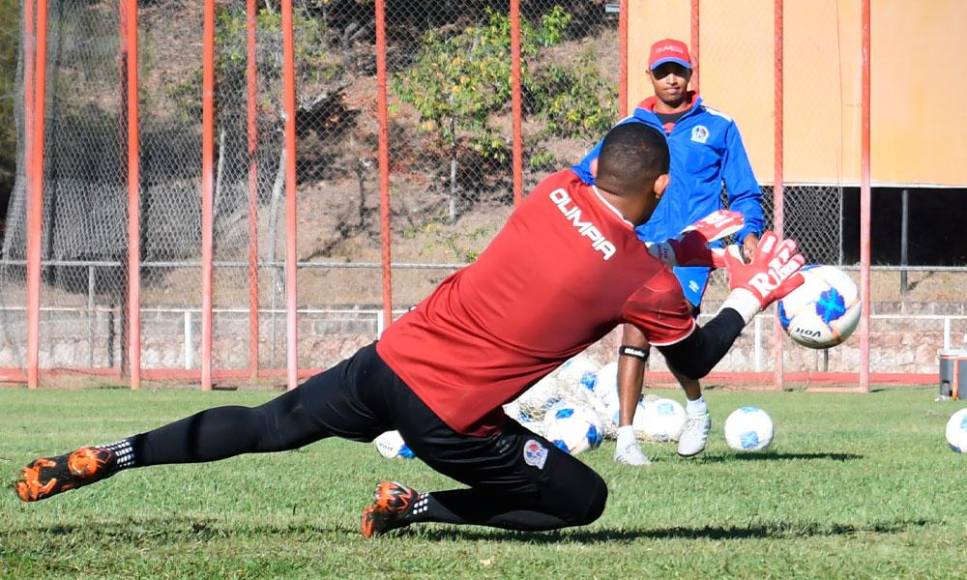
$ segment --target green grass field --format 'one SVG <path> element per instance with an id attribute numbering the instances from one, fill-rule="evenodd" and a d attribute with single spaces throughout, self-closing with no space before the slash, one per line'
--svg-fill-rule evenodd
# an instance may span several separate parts
<path id="1" fill-rule="evenodd" d="M 605 515 L 590 527 L 546 534 L 523 534 L 482 528 L 427 525 L 366 542 L 358 533 L 358 517 L 379 478 L 395 478 L 425 490 L 452 485 L 417 461 L 386 461 L 369 445 L 327 440 L 295 452 L 234 458 L 217 464 L 161 467 L 125 472 L 105 482 L 32 505 L 22 504 L 8 487 L 18 468 L 38 455 L 60 453 L 83 444 L 108 442 L 216 404 L 257 404 L 273 395 L 267 392 L 124 391 L 112 389 L 32 392 L 0 389 L 0 468 L 6 488 L 0 495 L 0 577 L 356 577 L 657 578 L 869 577 L 964 578 L 967 572 L 967 459 L 948 450 L 942 433 L 947 417 L 963 403 L 934 403 L 934 390 L 894 390 L 864 395 L 840 394 L 708 392 L 714 423 L 710 448 L 697 460 L 680 460 L 671 445 L 651 445 L 646 448 L 656 464 L 640 470 L 612 463 L 613 443 L 581 457 L 608 480 L 611 492 Z M 727 413 L 744 404 L 760 405 L 772 415 L 778 431 L 769 455 L 742 457 L 727 450 L 720 428 Z"/>

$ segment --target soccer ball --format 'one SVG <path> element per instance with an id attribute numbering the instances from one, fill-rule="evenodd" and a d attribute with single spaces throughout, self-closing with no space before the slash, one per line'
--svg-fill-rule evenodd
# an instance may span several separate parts
<path id="1" fill-rule="evenodd" d="M 619 398 L 617 376 L 618 366 L 618 362 L 614 361 L 603 366 L 598 370 L 593 390 L 595 395 L 608 411 L 616 413 L 619 406 Z"/>
<path id="2" fill-rule="evenodd" d="M 686 418 L 685 410 L 678 402 L 665 398 L 660 398 L 652 401 L 647 400 L 640 402 L 635 414 L 633 425 L 636 431 L 641 432 L 647 440 L 660 442 L 677 441 L 684 429 Z"/>
<path id="3" fill-rule="evenodd" d="M 557 379 L 567 387 L 581 386 L 588 391 L 593 391 L 599 370 L 601 366 L 587 355 L 579 354 L 562 364 L 556 373 Z"/>
<path id="4" fill-rule="evenodd" d="M 967 453 L 967 407 L 954 413 L 950 418 L 946 426 L 946 439 L 951 449 L 959 453 Z"/>
<path id="5" fill-rule="evenodd" d="M 514 418 L 521 422 L 539 421 L 543 419 L 547 410 L 560 401 L 560 384 L 555 374 L 551 374 L 544 377 L 527 390 L 515 401 L 518 405 L 517 414 Z"/>
<path id="6" fill-rule="evenodd" d="M 726 419 L 724 427 L 726 441 L 730 448 L 739 451 L 753 452 L 765 450 L 771 444 L 774 434 L 774 425 L 768 414 L 763 410 L 753 406 L 746 406 L 733 411 Z"/>
<path id="7" fill-rule="evenodd" d="M 832 266 L 804 267 L 801 272 L 805 282 L 778 302 L 777 310 L 780 323 L 790 337 L 799 344 L 812 349 L 823 349 L 838 345 L 847 339 L 857 327 L 861 312 L 861 303 L 856 285 L 846 273 Z"/>
<path id="8" fill-rule="evenodd" d="M 415 455 L 408 445 L 407 445 L 397 430 L 385 432 L 373 440 L 373 443 L 380 454 L 387 459 L 412 459 Z"/>
<path id="9" fill-rule="evenodd" d="M 583 406 L 561 403 L 549 409 L 544 421 L 544 436 L 556 446 L 571 455 L 576 455 L 589 449 L 594 449 L 600 446 L 604 438 L 604 427 L 598 415 L 590 408 Z"/>

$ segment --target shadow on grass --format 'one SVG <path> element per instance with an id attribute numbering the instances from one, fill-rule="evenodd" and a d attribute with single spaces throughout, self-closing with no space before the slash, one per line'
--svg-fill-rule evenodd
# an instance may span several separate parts
<path id="1" fill-rule="evenodd" d="M 894 534 L 939 523 L 933 520 L 919 519 L 875 522 L 867 525 L 783 522 L 746 526 L 718 526 L 655 528 L 619 528 L 579 529 L 545 532 L 519 532 L 473 527 L 442 526 L 408 528 L 391 534 L 386 538 L 407 538 L 428 541 L 504 541 L 539 544 L 591 544 L 664 539 L 711 540 L 748 539 L 774 539 L 852 535 L 860 533 Z M 244 537 L 287 536 L 304 540 L 309 536 L 319 539 L 337 537 L 341 540 L 359 533 L 356 527 L 344 526 L 327 527 L 306 523 L 294 523 L 286 526 L 236 525 L 228 520 L 181 518 L 134 519 L 110 522 L 93 522 L 83 525 L 73 524 L 15 528 L 0 531 L 0 541 L 23 534 L 35 539 L 39 536 L 53 538 L 75 535 L 82 536 L 86 545 L 128 542 L 138 544 L 206 541 Z"/>
<path id="2" fill-rule="evenodd" d="M 700 539 L 719 540 L 742 539 L 797 539 L 805 537 L 851 535 L 859 533 L 897 533 L 938 523 L 930 520 L 901 520 L 888 522 L 878 522 L 867 525 L 801 523 L 782 522 L 755 526 L 727 526 L 679 527 L 651 529 L 635 528 L 559 531 L 540 533 L 500 531 L 480 531 L 459 527 L 402 530 L 398 535 L 430 540 L 501 541 L 513 541 L 540 544 L 567 543 L 593 544 L 656 539 L 680 539 L 693 540 Z"/>
<path id="3" fill-rule="evenodd" d="M 708 455 L 698 458 L 698 462 L 707 463 L 720 463 L 736 461 L 789 461 L 812 460 L 826 460 L 843 462 L 864 459 L 863 455 L 848 453 L 784 453 L 780 452 L 750 453 L 735 452 L 730 454 L 716 455 Z"/>

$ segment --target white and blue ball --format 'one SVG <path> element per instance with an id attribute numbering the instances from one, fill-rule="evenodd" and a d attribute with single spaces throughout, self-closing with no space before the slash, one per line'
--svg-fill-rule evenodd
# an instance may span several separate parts
<path id="1" fill-rule="evenodd" d="M 604 426 L 598 414 L 587 406 L 561 403 L 549 409 L 544 421 L 544 436 L 557 447 L 572 455 L 576 455 L 585 451 L 599 447 L 604 439 Z"/>
<path id="2" fill-rule="evenodd" d="M 857 328 L 861 312 L 861 303 L 857 286 L 845 272 L 832 266 L 816 266 L 801 269 L 804 283 L 777 303 L 777 311 L 780 323 L 790 337 L 800 345 L 815 349 L 823 349 L 835 346 L 846 340 Z"/>
<path id="3" fill-rule="evenodd" d="M 395 430 L 386 432 L 375 438 L 373 443 L 380 454 L 387 459 L 413 459 L 415 455 L 408 445 L 407 445 L 398 431 Z"/>
<path id="4" fill-rule="evenodd" d="M 609 412 L 617 413 L 620 404 L 619 400 L 618 381 L 617 377 L 618 367 L 618 362 L 614 361 L 603 366 L 598 370 L 593 390 L 594 394 L 597 398 Z"/>
<path id="5" fill-rule="evenodd" d="M 967 407 L 954 413 L 947 422 L 945 434 L 947 442 L 952 450 L 958 453 L 967 453 Z"/>
<path id="6" fill-rule="evenodd" d="M 563 363 L 556 372 L 557 379 L 569 387 L 580 387 L 590 392 L 594 391 L 597 378 L 601 365 L 588 356 L 583 354 L 579 354 Z"/>
<path id="7" fill-rule="evenodd" d="M 556 374 L 551 374 L 544 377 L 526 391 L 516 400 L 518 416 L 509 415 L 521 422 L 542 421 L 547 410 L 560 401 L 560 395 L 561 387 Z"/>
<path id="8" fill-rule="evenodd" d="M 752 406 L 746 406 L 733 411 L 726 419 L 724 427 L 726 441 L 730 448 L 738 451 L 751 452 L 762 451 L 768 448 L 774 438 L 774 425 L 769 415 L 760 408 Z"/>
<path id="9" fill-rule="evenodd" d="M 678 441 L 684 429 L 686 421 L 685 409 L 675 400 L 664 398 L 659 398 L 654 400 L 645 399 L 639 406 L 636 412 L 633 424 L 636 432 L 641 432 L 646 440 L 660 442 Z"/>

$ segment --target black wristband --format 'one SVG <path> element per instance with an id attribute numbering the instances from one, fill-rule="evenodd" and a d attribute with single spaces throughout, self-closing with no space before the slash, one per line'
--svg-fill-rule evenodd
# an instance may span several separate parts
<path id="1" fill-rule="evenodd" d="M 621 345 L 618 350 L 620 356 L 628 356 L 639 359 L 645 363 L 648 359 L 650 350 L 632 346 L 625 345 Z"/>

